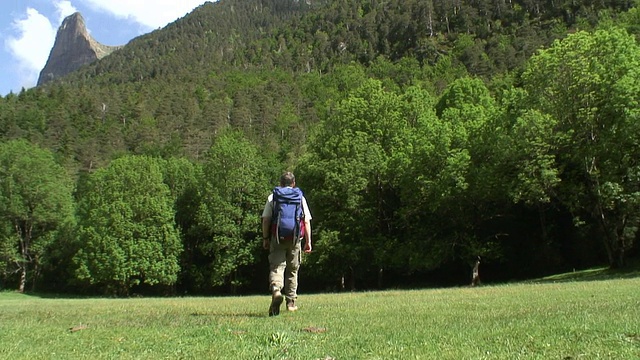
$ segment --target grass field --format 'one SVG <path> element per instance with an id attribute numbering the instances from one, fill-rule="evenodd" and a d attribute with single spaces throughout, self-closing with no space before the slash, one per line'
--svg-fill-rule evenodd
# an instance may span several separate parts
<path id="1" fill-rule="evenodd" d="M 640 359 L 640 277 L 598 280 L 526 283 L 481 287 L 306 295 L 299 296 L 300 311 L 269 318 L 267 314 L 269 296 L 203 298 L 65 299 L 42 298 L 7 292 L 0 293 L 0 358 L 7 359 L 557 359 Z"/>

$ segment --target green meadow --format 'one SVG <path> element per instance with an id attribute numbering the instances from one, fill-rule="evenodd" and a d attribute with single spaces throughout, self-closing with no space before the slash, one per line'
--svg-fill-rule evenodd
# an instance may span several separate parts
<path id="1" fill-rule="evenodd" d="M 76 299 L 36 297 L 9 292 L 0 293 L 0 358 L 7 359 L 501 359 L 640 359 L 640 277 L 597 278 L 585 273 L 582 278 L 565 279 L 558 277 L 535 282 L 474 287 L 300 295 L 298 312 L 289 313 L 284 309 L 279 317 L 267 317 L 270 296 L 155 298 L 133 298 L 123 299 L 89 298 Z"/>

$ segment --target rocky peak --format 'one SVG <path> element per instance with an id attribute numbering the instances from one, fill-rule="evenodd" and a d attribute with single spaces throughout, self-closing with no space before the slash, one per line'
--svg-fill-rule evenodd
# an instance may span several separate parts
<path id="1" fill-rule="evenodd" d="M 42 84 L 65 75 L 76 70 L 82 66 L 93 62 L 100 59 L 122 46 L 109 46 L 101 44 L 91 37 L 86 28 L 84 19 L 80 13 L 77 12 L 65 18 L 57 32 L 55 42 L 45 66 L 40 73 L 38 81 L 38 85 Z"/>

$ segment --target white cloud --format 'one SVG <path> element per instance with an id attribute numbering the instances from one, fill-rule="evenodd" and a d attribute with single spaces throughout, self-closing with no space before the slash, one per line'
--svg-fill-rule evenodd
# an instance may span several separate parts
<path id="1" fill-rule="evenodd" d="M 78 0 L 91 6 L 91 7 L 105 11 L 119 18 L 129 19 L 146 27 L 150 30 L 162 27 L 192 11 L 196 7 L 207 1 L 205 0 L 134 0 L 112 0 L 108 1 L 100 0 Z"/>
<path id="2" fill-rule="evenodd" d="M 73 14 L 73 13 L 77 12 L 77 9 L 72 5 L 70 1 L 65 0 L 61 0 L 54 3 L 55 6 L 57 10 L 58 18 L 58 23 L 61 24 L 64 19 L 68 16 Z"/>
<path id="3" fill-rule="evenodd" d="M 6 37 L 5 46 L 7 50 L 16 61 L 15 65 L 17 69 L 16 75 L 21 87 L 29 88 L 36 84 L 40 72 L 45 65 L 54 43 L 58 26 L 65 18 L 77 11 L 68 0 L 58 0 L 53 2 L 59 20 L 58 24 L 54 24 L 44 15 L 37 10 L 32 8 L 26 8 L 26 17 L 19 18 L 15 18 L 12 25 L 15 35 Z"/>
<path id="4" fill-rule="evenodd" d="M 43 15 L 33 8 L 26 9 L 26 18 L 15 19 L 12 25 L 17 33 L 16 37 L 8 36 L 5 41 L 5 46 L 9 52 L 17 61 L 19 81 L 21 82 L 20 86 L 25 87 L 30 87 L 35 85 L 40 71 L 46 63 L 50 51 L 55 40 L 55 35 L 57 30 L 57 26 L 52 25 L 48 18 Z"/>

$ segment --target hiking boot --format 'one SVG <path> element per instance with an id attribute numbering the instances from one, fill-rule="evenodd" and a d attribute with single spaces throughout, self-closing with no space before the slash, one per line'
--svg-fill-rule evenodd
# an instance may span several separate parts
<path id="1" fill-rule="evenodd" d="M 295 304 L 295 300 L 289 299 L 287 299 L 287 310 L 291 312 L 297 311 L 298 309 L 297 305 Z"/>
<path id="2" fill-rule="evenodd" d="M 283 297 L 279 289 L 278 289 L 274 287 L 272 291 L 272 299 L 271 304 L 269 310 L 269 316 L 275 316 L 279 315 L 280 311 L 280 307 L 283 301 Z"/>

